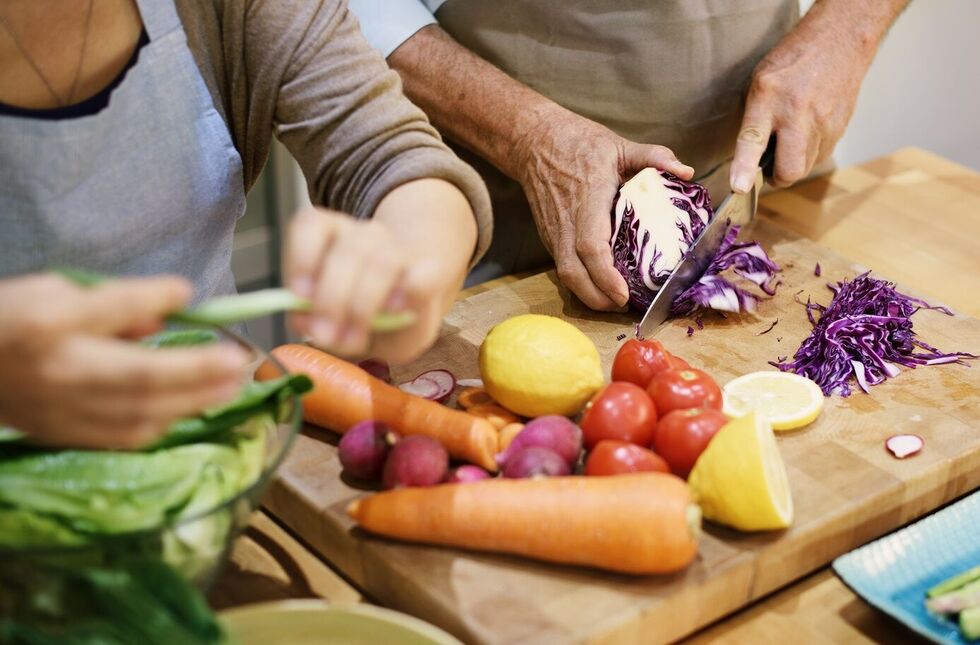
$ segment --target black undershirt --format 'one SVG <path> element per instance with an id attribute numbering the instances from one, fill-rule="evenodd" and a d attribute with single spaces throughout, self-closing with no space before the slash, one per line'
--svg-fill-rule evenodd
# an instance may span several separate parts
<path id="1" fill-rule="evenodd" d="M 50 120 L 60 120 L 76 118 L 92 115 L 98 113 L 108 105 L 111 94 L 122 82 L 128 71 L 135 65 L 138 60 L 141 49 L 150 42 L 147 32 L 143 28 L 136 46 L 130 58 L 115 79 L 98 93 L 76 104 L 61 107 L 38 109 L 17 107 L 0 102 L 0 115 Z"/>

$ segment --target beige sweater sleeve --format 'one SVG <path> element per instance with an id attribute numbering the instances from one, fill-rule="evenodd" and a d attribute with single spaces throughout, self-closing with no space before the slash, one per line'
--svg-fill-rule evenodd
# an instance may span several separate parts
<path id="1" fill-rule="evenodd" d="M 381 199 L 394 188 L 413 179 L 432 177 L 450 181 L 466 195 L 477 218 L 479 236 L 474 263 L 488 247 L 493 229 L 489 196 L 479 175 L 448 149 L 422 112 L 403 96 L 399 78 L 362 36 L 356 21 L 342 0 L 177 0 L 194 57 L 231 130 L 245 169 L 246 188 L 252 185 L 265 162 L 273 132 L 297 159 L 307 180 L 312 202 L 361 217 L 370 217 Z"/>

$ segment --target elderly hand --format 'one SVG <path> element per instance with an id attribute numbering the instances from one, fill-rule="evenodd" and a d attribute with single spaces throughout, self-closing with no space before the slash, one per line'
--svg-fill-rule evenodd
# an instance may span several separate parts
<path id="1" fill-rule="evenodd" d="M 731 186 L 737 192 L 747 192 L 754 182 L 760 159 L 771 133 L 776 133 L 775 167 L 771 183 L 777 187 L 786 187 L 806 177 L 816 164 L 828 158 L 842 135 L 853 113 L 861 83 L 870 65 L 877 43 L 877 36 L 860 29 L 864 17 L 847 15 L 853 9 L 837 3 L 818 3 L 796 28 L 763 58 L 755 69 L 747 97 L 745 110 L 731 171 Z"/>
<path id="2" fill-rule="evenodd" d="M 136 448 L 163 434 L 172 421 L 233 398 L 241 386 L 241 371 L 249 358 L 238 347 L 219 345 L 198 348 L 148 349 L 126 339 L 157 329 L 164 315 L 184 307 L 190 294 L 190 286 L 182 279 L 168 277 L 118 280 L 83 289 L 56 275 L 38 274 L 0 280 L 0 425 L 8 425 L 26 433 L 32 441 L 50 445 L 91 448 Z"/>
<path id="3" fill-rule="evenodd" d="M 559 279 L 589 307 L 598 310 L 617 310 L 626 307 L 629 295 L 626 283 L 614 266 L 610 243 L 611 229 L 610 211 L 619 186 L 637 172 L 648 167 L 666 170 L 683 179 L 691 179 L 695 170 L 677 160 L 673 152 L 664 146 L 638 144 L 620 137 L 607 128 L 565 110 L 543 119 L 542 125 L 525 141 L 519 178 L 529 202 L 542 241 L 555 260 Z"/>

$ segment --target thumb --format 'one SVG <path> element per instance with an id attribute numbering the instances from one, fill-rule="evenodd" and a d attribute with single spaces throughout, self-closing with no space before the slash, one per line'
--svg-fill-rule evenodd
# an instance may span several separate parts
<path id="1" fill-rule="evenodd" d="M 99 335 L 116 335 L 129 332 L 134 329 L 153 327 L 167 315 L 185 307 L 191 296 L 191 286 L 185 279 L 171 276 L 114 280 L 83 290 L 77 307 L 73 313 L 77 327 Z"/>
<path id="2" fill-rule="evenodd" d="M 664 146 L 651 144 L 640 144 L 628 141 L 624 147 L 624 175 L 629 176 L 649 167 L 667 171 L 684 180 L 690 180 L 694 174 L 694 168 L 679 161 L 673 151 Z"/>
<path id="3" fill-rule="evenodd" d="M 754 115 L 747 110 L 736 143 L 734 156 L 730 172 L 730 181 L 733 191 L 740 193 L 746 193 L 751 189 L 756 177 L 762 156 L 766 149 L 772 129 L 771 122 L 760 115 Z"/>

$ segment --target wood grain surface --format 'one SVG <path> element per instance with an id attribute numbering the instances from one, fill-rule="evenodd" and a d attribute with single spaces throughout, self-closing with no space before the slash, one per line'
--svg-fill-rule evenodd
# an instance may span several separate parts
<path id="1" fill-rule="evenodd" d="M 875 388 L 872 395 L 829 399 L 822 417 L 810 428 L 779 436 L 797 509 L 795 526 L 780 534 L 744 535 L 709 525 L 696 563 L 683 574 L 665 578 L 630 578 L 506 557 L 403 544 L 367 537 L 355 529 L 342 511 L 349 501 L 362 493 L 341 482 L 332 434 L 314 430 L 301 437 L 268 498 L 270 510 L 379 602 L 438 624 L 470 642 L 653 642 L 679 638 L 829 562 L 833 557 L 885 533 L 980 485 L 980 413 L 977 408 L 980 371 L 955 365 L 903 371 L 901 376 Z M 774 192 L 765 201 L 767 213 L 746 236 L 759 240 L 784 268 L 779 296 L 762 304 L 757 316 L 726 320 L 710 315 L 702 332 L 686 337 L 687 320 L 668 323 L 656 335 L 669 347 L 723 382 L 747 371 L 767 368 L 767 361 L 792 353 L 809 330 L 803 309 L 793 301 L 793 293 L 827 302 L 826 281 L 853 276 L 865 268 L 801 236 L 841 236 L 836 245 L 875 265 L 877 274 L 900 281 L 902 287 L 950 304 L 962 293 L 949 283 L 957 271 L 970 273 L 970 257 L 976 258 L 975 218 L 956 232 L 919 232 L 920 248 L 945 248 L 950 238 L 972 238 L 921 271 L 901 267 L 921 260 L 910 245 L 904 259 L 883 251 L 890 227 L 918 225 L 924 229 L 960 200 L 959 190 L 975 201 L 974 185 L 953 172 L 951 181 L 915 168 L 915 161 L 898 156 L 887 169 L 863 168 L 839 171 L 821 187 L 808 184 L 802 198 Z M 478 294 L 459 302 L 448 317 L 438 344 L 420 361 L 395 375 L 400 379 L 432 367 L 447 367 L 463 378 L 477 376 L 476 356 L 481 340 L 492 325 L 514 315 L 530 312 L 561 316 L 577 325 L 596 342 L 607 369 L 622 333 L 629 333 L 635 318 L 588 312 L 558 286 L 552 274 L 541 274 Z M 941 348 L 975 350 L 980 346 L 980 321 L 923 310 L 915 317 L 916 330 L 926 341 Z M 896 461 L 882 447 L 885 437 L 900 431 L 915 431 L 926 439 L 926 451 L 911 460 Z M 881 227 L 852 224 L 847 213 L 859 213 L 858 222 L 877 217 Z M 778 317 L 779 322 L 771 334 L 757 335 Z M 819 260 L 824 276 L 812 274 Z"/>

